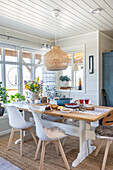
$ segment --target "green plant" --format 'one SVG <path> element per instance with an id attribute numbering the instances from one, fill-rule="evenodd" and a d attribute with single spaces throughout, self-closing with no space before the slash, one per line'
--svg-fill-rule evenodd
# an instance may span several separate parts
<path id="1" fill-rule="evenodd" d="M 10 102 L 6 99 L 9 97 L 7 93 L 7 90 L 5 89 L 6 88 L 1 86 L 2 85 L 2 81 L 1 83 L 0 81 L 0 101 L 4 103 Z"/>
<path id="2" fill-rule="evenodd" d="M 28 91 L 25 91 L 26 96 L 30 95 L 29 94 Z"/>
<path id="3" fill-rule="evenodd" d="M 55 87 L 50 88 L 48 84 L 45 88 L 46 93 L 48 98 L 53 99 L 56 97 L 61 97 L 61 94 L 57 91 Z"/>
<path id="4" fill-rule="evenodd" d="M 17 101 L 25 101 L 25 96 L 20 94 L 21 93 L 16 93 L 15 95 L 11 95 L 10 97 L 10 101 L 16 102 Z"/>
<path id="5" fill-rule="evenodd" d="M 66 75 L 64 76 L 60 76 L 59 80 L 63 81 L 67 81 L 67 82 L 72 80 Z"/>

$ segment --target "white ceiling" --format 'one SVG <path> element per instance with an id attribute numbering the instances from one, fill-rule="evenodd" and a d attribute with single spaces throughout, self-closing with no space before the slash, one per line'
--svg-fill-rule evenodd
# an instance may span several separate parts
<path id="1" fill-rule="evenodd" d="M 110 36 L 113 37 L 113 0 L 0 0 L 0 26 L 2 26 L 16 30 L 34 35 L 51 40 L 54 40 L 55 34 L 56 31 L 57 38 L 61 38 L 73 36 L 82 34 L 98 30 L 100 30 L 106 33 Z M 90 9 L 101 8 L 99 7 L 103 8 L 103 11 L 99 14 L 94 15 L 90 13 Z M 60 14 L 58 18 L 53 18 L 50 12 L 54 9 L 58 9 L 60 10 Z"/>

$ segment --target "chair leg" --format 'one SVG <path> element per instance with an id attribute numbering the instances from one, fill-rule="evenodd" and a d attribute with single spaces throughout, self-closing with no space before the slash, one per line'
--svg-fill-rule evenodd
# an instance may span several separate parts
<path id="1" fill-rule="evenodd" d="M 32 128 L 30 128 L 30 132 L 37 146 L 37 143 L 38 145 L 37 140 L 33 132 Z"/>
<path id="2" fill-rule="evenodd" d="M 58 145 L 56 143 L 55 146 L 56 152 L 58 156 L 60 155 Z"/>
<path id="3" fill-rule="evenodd" d="M 23 130 L 20 130 L 20 154 L 22 157 L 23 153 Z"/>
<path id="4" fill-rule="evenodd" d="M 15 129 L 13 127 L 10 135 L 10 138 L 8 143 L 7 150 L 11 149 L 10 148 L 11 143 L 14 135 Z"/>
<path id="5" fill-rule="evenodd" d="M 94 156 L 98 156 L 97 155 L 100 150 L 100 149 L 102 146 L 104 139 L 101 139 L 95 151 Z"/>
<path id="6" fill-rule="evenodd" d="M 35 160 L 37 160 L 37 158 L 41 145 L 41 141 L 40 138 L 37 146 L 37 148 L 35 156 Z"/>
<path id="7" fill-rule="evenodd" d="M 108 140 L 106 146 L 104 157 L 102 166 L 102 170 L 105 170 L 106 163 L 109 149 L 110 145 L 112 142 L 111 140 Z"/>
<path id="8" fill-rule="evenodd" d="M 60 140 L 57 141 L 59 148 L 59 149 L 61 153 L 63 159 L 66 167 L 68 170 L 70 170 L 70 168 L 65 154 L 61 144 Z"/>
<path id="9" fill-rule="evenodd" d="M 62 142 L 62 146 L 66 145 L 65 144 L 66 138 L 68 137 L 65 137 Z"/>
<path id="10" fill-rule="evenodd" d="M 43 164 L 45 152 L 46 142 L 44 141 L 43 140 L 42 147 L 41 157 L 39 170 L 42 170 L 43 168 Z"/>

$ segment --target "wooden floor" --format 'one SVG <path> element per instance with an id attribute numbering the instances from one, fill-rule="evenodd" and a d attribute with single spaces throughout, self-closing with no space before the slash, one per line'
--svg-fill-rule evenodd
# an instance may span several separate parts
<path id="1" fill-rule="evenodd" d="M 15 137 L 11 147 L 11 150 L 7 151 L 6 149 L 8 141 L 8 137 L 7 137 L 0 139 L 0 157 L 2 157 L 18 167 L 24 170 L 38 170 L 39 165 L 40 161 L 39 159 L 40 157 L 40 153 L 37 161 L 34 160 L 35 150 L 36 152 L 36 146 L 33 140 L 29 140 L 24 143 L 23 146 L 23 153 L 24 155 L 21 159 L 19 152 L 19 145 L 15 145 L 14 142 L 14 141 L 19 138 L 18 133 Z M 71 168 L 71 170 L 100 170 L 101 168 L 104 153 L 105 145 L 106 144 L 104 144 L 99 153 L 96 158 L 94 155 L 94 153 L 90 154 L 86 159 L 75 168 L 71 166 L 73 161 L 77 156 L 79 150 L 78 149 L 79 139 L 74 137 L 68 137 L 65 144 L 64 149 L 65 152 Z M 49 144 L 46 149 L 46 151 L 44 163 L 44 170 L 65 170 L 65 166 L 61 157 L 56 154 L 55 148 L 53 144 Z M 113 144 L 111 144 L 107 162 L 106 169 L 107 170 L 113 170 Z M 97 145 L 99 141 L 96 141 L 95 144 Z"/>

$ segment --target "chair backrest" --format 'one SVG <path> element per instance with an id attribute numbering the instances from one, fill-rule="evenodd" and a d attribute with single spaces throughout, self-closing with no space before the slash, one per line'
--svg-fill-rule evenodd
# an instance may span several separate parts
<path id="1" fill-rule="evenodd" d="M 26 122 L 19 111 L 15 106 L 10 106 L 6 104 L 5 107 L 6 107 L 9 119 L 9 123 L 11 127 L 16 128 L 21 128 L 19 129 L 27 127 L 27 123 Z"/>
<path id="2" fill-rule="evenodd" d="M 29 107 L 29 110 L 32 112 L 34 119 L 36 127 L 36 133 L 39 138 L 44 141 L 50 141 L 51 139 L 47 136 L 41 123 L 38 117 L 35 112 L 35 110 L 31 107 Z"/>

